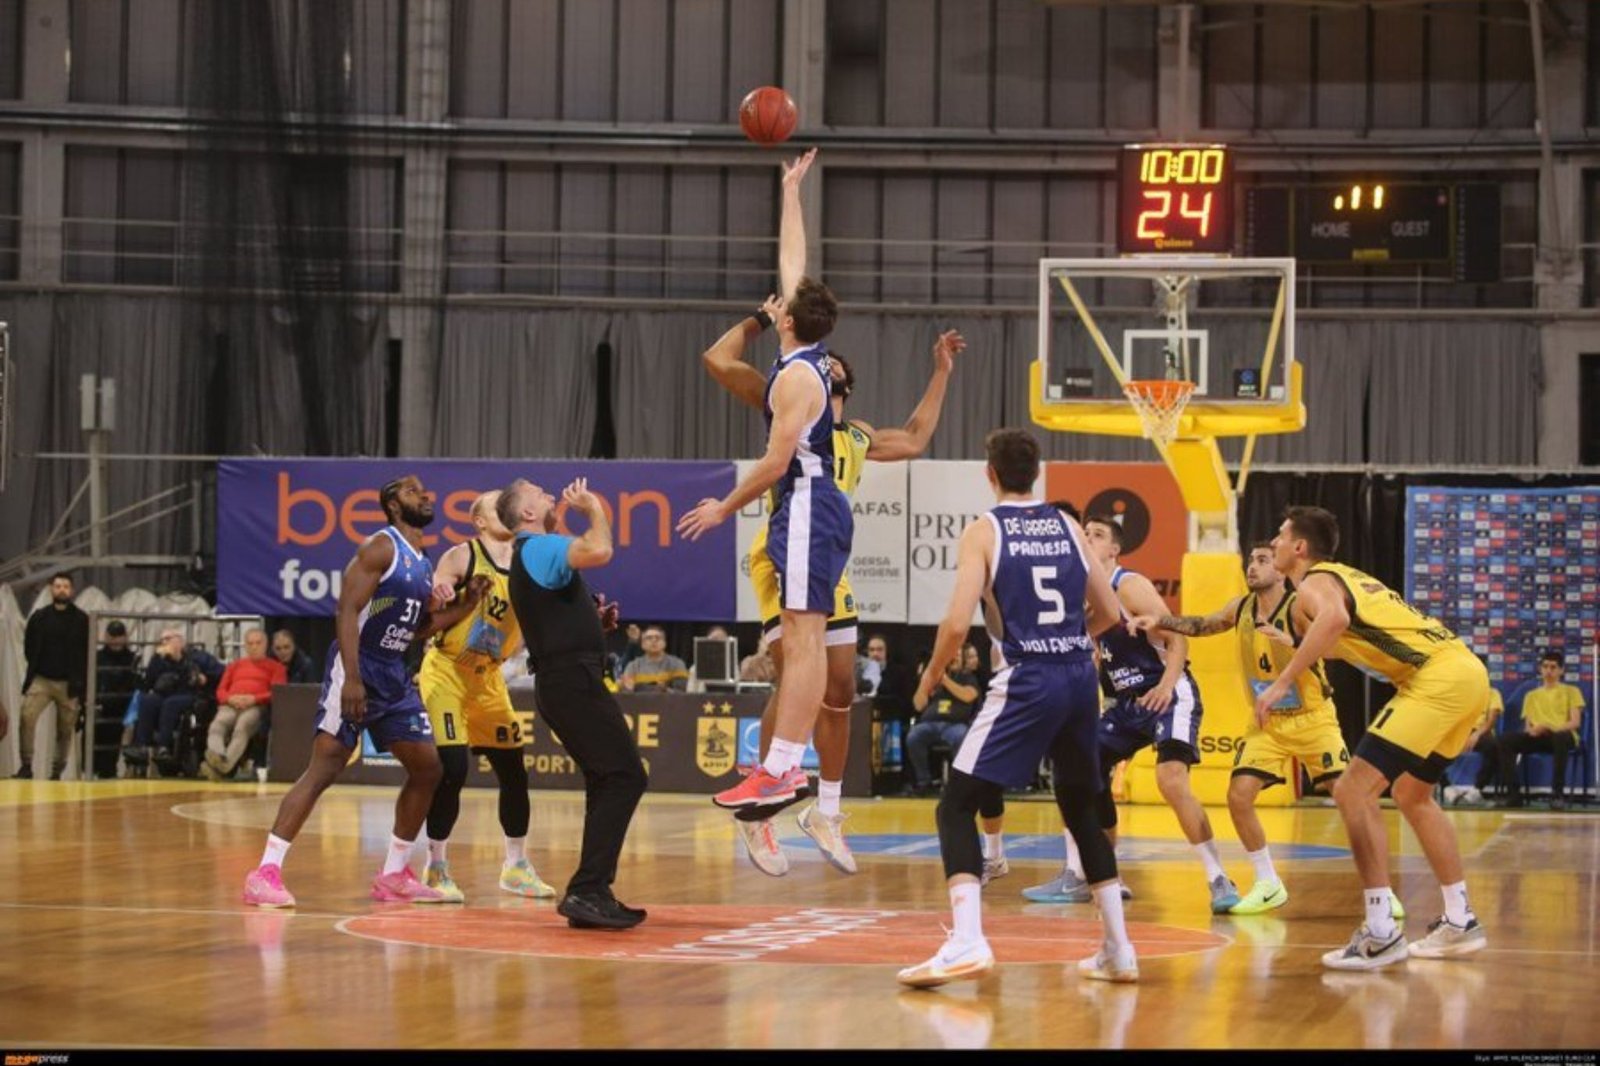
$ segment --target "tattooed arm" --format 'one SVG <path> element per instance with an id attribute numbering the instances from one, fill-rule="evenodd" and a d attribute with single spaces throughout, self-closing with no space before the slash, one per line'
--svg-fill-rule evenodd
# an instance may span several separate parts
<path id="1" fill-rule="evenodd" d="M 1235 597 L 1217 611 L 1205 616 L 1186 615 L 1182 616 L 1143 614 L 1131 618 L 1128 623 L 1129 633 L 1146 632 L 1157 629 L 1192 637 L 1202 637 L 1222 634 L 1234 629 L 1243 597 Z"/>

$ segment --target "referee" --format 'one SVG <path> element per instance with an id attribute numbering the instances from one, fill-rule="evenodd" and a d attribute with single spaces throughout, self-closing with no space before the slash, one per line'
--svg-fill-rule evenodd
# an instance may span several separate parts
<path id="1" fill-rule="evenodd" d="M 630 820 L 647 786 L 647 776 L 633 736 L 616 701 L 603 682 L 604 643 L 601 613 L 579 571 L 608 563 L 613 553 L 611 533 L 603 507 L 580 477 L 562 492 L 562 501 L 589 520 L 589 529 L 579 538 L 555 533 L 557 499 L 540 487 L 520 478 L 502 491 L 497 504 L 498 518 L 515 536 L 509 582 L 510 599 L 526 643 L 536 682 L 536 707 L 585 776 L 586 812 L 580 862 L 556 910 L 575 928 L 629 929 L 646 919 L 646 910 L 624 906 L 611 891 Z"/>

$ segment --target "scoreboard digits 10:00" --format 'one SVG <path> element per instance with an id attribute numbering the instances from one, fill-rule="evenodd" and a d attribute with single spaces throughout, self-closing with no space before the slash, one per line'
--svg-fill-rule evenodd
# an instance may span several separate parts
<path id="1" fill-rule="evenodd" d="M 1122 254 L 1228 254 L 1233 246 L 1233 179 L 1230 153 L 1224 145 L 1151 144 L 1126 146 L 1122 151 L 1119 168 L 1118 223 L 1118 251 Z"/>

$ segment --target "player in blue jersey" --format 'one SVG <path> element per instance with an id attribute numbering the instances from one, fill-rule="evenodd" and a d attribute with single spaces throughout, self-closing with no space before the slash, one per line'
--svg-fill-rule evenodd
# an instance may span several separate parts
<path id="1" fill-rule="evenodd" d="M 348 764 L 364 729 L 377 747 L 395 756 L 408 774 L 397 800 L 392 838 L 383 870 L 373 882 L 371 896 L 379 901 L 444 902 L 445 895 L 418 880 L 407 863 L 442 773 L 429 718 L 405 662 L 406 652 L 425 624 L 432 600 L 432 566 L 421 550 L 422 530 L 434 519 L 434 497 L 415 476 L 403 476 L 383 485 L 378 498 L 390 524 L 365 540 L 343 574 L 336 616 L 336 639 L 328 654 L 310 764 L 281 802 L 260 866 L 247 876 L 243 901 L 263 907 L 293 907 L 296 901 L 283 884 L 280 869 L 292 842 L 321 796 Z"/>
<path id="2" fill-rule="evenodd" d="M 1155 745 L 1157 786 L 1204 866 L 1213 913 L 1224 913 L 1240 901 L 1237 888 L 1223 870 L 1207 813 L 1191 790 L 1189 768 L 1200 762 L 1199 739 L 1202 710 L 1199 689 L 1187 667 L 1187 639 L 1176 633 L 1131 633 L 1122 623 L 1099 635 L 1100 676 L 1115 701 L 1099 723 L 1100 770 L 1108 785 L 1112 768 L 1146 746 Z M 1133 616 L 1165 613 L 1165 604 L 1149 580 L 1117 563 L 1123 544 L 1122 526 L 1110 515 L 1090 513 L 1082 524 L 1090 551 L 1109 569 L 1125 622 Z M 1067 861 L 1060 875 L 1048 883 L 1023 890 L 1023 896 L 1036 902 L 1088 902 L 1078 854 L 1084 838 L 1067 834 Z M 1118 815 L 1108 786 L 1099 797 L 1101 827 L 1114 838 Z"/>
<path id="3" fill-rule="evenodd" d="M 968 526 L 961 537 L 954 591 L 916 696 L 926 701 L 966 633 L 981 597 L 990 638 L 1000 652 L 1001 670 L 992 678 L 985 703 L 954 757 L 937 811 L 938 832 L 953 914 L 953 931 L 934 957 L 898 973 L 900 983 L 922 989 L 988 973 L 996 962 L 981 927 L 982 852 L 974 817 L 1002 790 L 1030 782 L 1047 751 L 1054 760 L 1061 817 L 1080 839 L 1093 896 L 1100 907 L 1105 936 L 1101 950 L 1078 965 L 1084 977 L 1117 981 L 1137 980 L 1137 960 L 1125 928 L 1114 852 L 1096 821 L 1096 796 L 1101 786 L 1097 744 L 1098 695 L 1091 634 L 1118 623 L 1119 605 L 1102 565 L 1086 550 L 1083 533 L 1074 520 L 1031 494 L 1041 465 L 1038 443 L 1027 431 L 1010 429 L 992 432 L 986 441 L 989 480 L 998 504 Z"/>
<path id="4" fill-rule="evenodd" d="M 825 629 L 851 549 L 853 518 L 848 498 L 836 482 L 831 359 L 822 343 L 837 321 L 837 303 L 831 291 L 819 281 L 800 276 L 775 320 L 781 355 L 768 374 L 763 407 L 770 431 L 766 452 L 724 500 L 706 499 L 682 518 L 677 529 L 692 541 L 770 489 L 774 489 L 774 505 L 768 521 L 767 554 L 777 575 L 785 671 L 778 693 L 773 739 L 763 763 L 737 785 L 713 797 L 717 805 L 733 810 L 784 805 L 811 792 L 800 762 L 824 698 L 827 679 Z M 798 199 L 786 197 L 784 211 L 800 211 Z"/>

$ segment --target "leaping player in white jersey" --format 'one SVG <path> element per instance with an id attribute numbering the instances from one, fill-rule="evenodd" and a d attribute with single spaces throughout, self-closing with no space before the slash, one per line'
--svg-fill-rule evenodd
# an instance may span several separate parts
<path id="1" fill-rule="evenodd" d="M 798 826 L 815 841 L 825 860 L 844 873 L 856 873 L 856 862 L 843 836 L 840 802 L 849 743 L 848 714 L 855 697 L 856 601 L 846 572 L 835 589 L 833 610 L 826 623 L 827 683 L 813 737 L 819 760 L 818 800 L 799 814 Z M 952 329 L 939 335 L 933 346 L 934 368 L 920 402 L 902 427 L 876 428 L 858 419 L 845 420 L 845 404 L 854 391 L 854 373 L 837 352 L 831 353 L 833 378 L 830 400 L 834 421 L 835 481 L 847 497 L 854 495 L 865 461 L 892 462 L 920 457 L 937 427 L 956 356 L 966 347 L 961 335 Z M 701 356 L 707 372 L 739 401 L 761 410 L 767 385 L 763 374 L 744 360 L 747 345 L 782 313 L 783 303 L 774 297 L 755 315 L 738 322 Z M 800 195 L 801 181 L 817 155 L 815 148 L 783 167 L 783 202 L 779 238 L 779 279 L 786 297 L 792 294 L 806 271 L 806 244 Z M 749 551 L 749 573 L 781 684 L 784 663 L 778 582 L 763 530 Z M 751 861 L 764 873 L 781 877 L 790 867 L 771 822 L 780 805 L 738 809 L 735 820 Z M 760 757 L 768 755 L 776 713 L 776 691 L 762 718 Z"/>
<path id="2" fill-rule="evenodd" d="M 768 522 L 768 552 L 777 575 L 788 680 L 778 690 L 773 742 L 763 763 L 737 785 L 713 797 L 716 804 L 728 809 L 781 806 L 810 793 L 809 781 L 800 764 L 826 691 L 825 627 L 850 551 L 854 523 L 849 501 L 835 481 L 834 422 L 831 404 L 832 362 L 823 343 L 837 321 L 837 301 L 828 287 L 813 279 L 800 276 L 775 319 L 781 355 L 768 374 L 763 407 L 770 431 L 765 453 L 725 499 L 705 499 L 678 522 L 678 532 L 693 541 L 772 488 L 775 504 Z"/>

